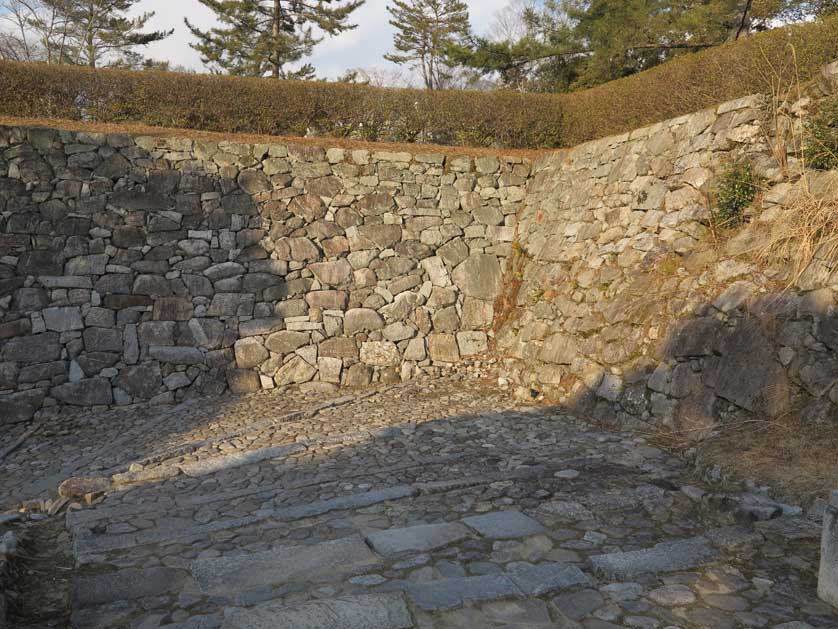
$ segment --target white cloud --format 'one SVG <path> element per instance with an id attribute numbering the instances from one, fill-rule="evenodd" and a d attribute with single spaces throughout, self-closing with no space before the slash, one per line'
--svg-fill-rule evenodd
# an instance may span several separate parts
<path id="1" fill-rule="evenodd" d="M 393 30 L 389 23 L 388 0 L 369 0 L 352 15 L 352 20 L 358 27 L 333 38 L 328 38 L 316 47 L 309 61 L 317 68 L 319 76 L 333 78 L 352 68 L 363 67 L 394 67 L 383 59 L 383 55 L 391 50 Z M 207 28 L 215 24 L 214 13 L 196 0 L 142 0 L 135 8 L 136 12 L 154 11 L 155 15 L 148 23 L 148 29 L 175 29 L 175 33 L 165 40 L 146 47 L 146 55 L 200 71 L 204 70 L 198 55 L 189 45 L 193 38 L 183 22 L 184 16 L 201 28 Z M 509 0 L 466 0 L 470 10 L 472 25 L 477 32 L 485 32 L 496 11 L 504 7 Z"/>

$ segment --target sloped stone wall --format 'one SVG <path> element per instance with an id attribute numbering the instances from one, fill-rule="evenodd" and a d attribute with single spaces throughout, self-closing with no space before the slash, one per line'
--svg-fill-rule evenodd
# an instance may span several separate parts
<path id="1" fill-rule="evenodd" d="M 486 350 L 493 309 L 531 167 L 522 159 L 254 144 L 12 127 L 0 128 L 0 425 L 19 421 L 61 405 L 90 406 L 176 401 L 193 396 L 301 384 L 324 387 L 396 380 L 451 364 Z"/>
<path id="2" fill-rule="evenodd" d="M 623 425 L 664 426 L 699 437 L 726 416 L 743 414 L 770 419 L 794 410 L 807 418 L 838 421 L 838 271 L 816 259 L 790 291 L 787 271 L 758 264 L 746 252 L 759 247 L 760 228 L 778 219 L 802 182 L 788 180 L 788 172 L 800 171 L 794 154 L 787 155 L 788 170 L 778 163 L 770 106 L 760 97 L 749 97 L 620 136 L 590 143 L 537 162 L 519 222 L 514 258 L 506 279 L 505 308 L 497 336 L 498 351 L 506 358 L 506 376 L 521 388 L 520 394 L 541 393 L 578 413 Z M 720 169 L 734 157 L 749 160 L 768 187 L 760 196 L 748 228 L 716 239 L 709 229 L 711 190 Z M 828 67 L 810 95 L 790 109 L 802 116 L 814 98 L 838 91 L 838 62 Z M 805 175 L 813 193 L 838 196 L 838 171 Z"/>

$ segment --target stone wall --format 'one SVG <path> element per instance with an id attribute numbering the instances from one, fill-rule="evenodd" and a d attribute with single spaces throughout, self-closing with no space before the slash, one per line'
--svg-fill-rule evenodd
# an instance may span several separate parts
<path id="1" fill-rule="evenodd" d="M 230 390 L 242 392 L 293 384 L 321 387 L 391 381 L 452 364 L 486 350 L 493 309 L 531 167 L 523 159 L 359 150 L 108 134 L 38 128 L 2 127 L 0 137 L 0 423 L 24 421 L 62 405 L 95 406 L 169 402 Z"/>
<path id="2" fill-rule="evenodd" d="M 779 219 L 804 181 L 820 196 L 838 196 L 838 172 L 808 173 L 800 181 L 788 177 L 801 169 L 795 155 L 779 151 L 772 107 L 761 97 L 749 97 L 617 137 L 605 138 L 537 162 L 520 219 L 515 252 L 505 283 L 504 307 L 497 336 L 499 352 L 506 357 L 506 375 L 520 387 L 519 394 L 544 394 L 578 413 L 625 425 L 670 427 L 692 436 L 704 435 L 719 419 L 744 413 L 764 418 L 795 411 L 813 419 L 838 421 L 838 271 L 816 259 L 790 291 L 788 270 L 766 268 L 747 253 L 759 249 L 764 227 Z M 759 197 L 746 229 L 713 235 L 710 229 L 711 192 L 720 169 L 733 158 L 747 159 L 764 179 L 767 190 Z M 838 61 L 827 68 L 809 96 L 790 107 L 780 119 L 795 122 L 818 97 L 838 91 Z"/>

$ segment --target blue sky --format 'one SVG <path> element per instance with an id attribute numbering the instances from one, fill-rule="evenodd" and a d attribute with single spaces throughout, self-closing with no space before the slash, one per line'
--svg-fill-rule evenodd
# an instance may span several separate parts
<path id="1" fill-rule="evenodd" d="M 392 48 L 392 27 L 388 24 L 387 0 L 367 0 L 365 4 L 353 14 L 353 21 L 359 27 L 336 37 L 325 40 L 318 46 L 309 61 L 314 64 L 320 77 L 335 78 L 348 69 L 362 67 L 394 68 L 382 58 Z M 213 13 L 195 0 L 144 0 L 136 6 L 137 12 L 154 11 L 157 15 L 148 23 L 151 29 L 175 28 L 175 32 L 169 39 L 154 44 L 146 48 L 146 55 L 198 70 L 203 69 L 197 53 L 188 46 L 192 36 L 183 23 L 184 16 L 204 29 L 214 23 Z M 509 0 L 465 0 L 469 6 L 472 26 L 479 34 L 486 31 L 496 12 L 507 4 Z"/>

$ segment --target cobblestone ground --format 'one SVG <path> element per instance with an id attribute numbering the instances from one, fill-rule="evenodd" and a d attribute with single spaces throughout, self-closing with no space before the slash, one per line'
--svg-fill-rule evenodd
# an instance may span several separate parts
<path id="1" fill-rule="evenodd" d="M 169 628 L 334 627 L 385 629 L 415 627 L 683 627 L 838 627 L 838 616 L 815 597 L 819 526 L 794 508 L 754 495 L 723 495 L 694 486 L 684 460 L 666 454 L 635 435 L 600 431 L 552 407 L 522 406 L 482 382 L 454 377 L 396 385 L 365 392 L 265 392 L 244 397 L 193 401 L 175 408 L 139 409 L 65 417 L 35 435 L 0 465 L 0 490 L 5 508 L 18 507 L 22 500 L 54 497 L 59 483 L 72 476 L 89 479 L 66 484 L 63 493 L 90 494 L 84 499 L 41 503 L 58 514 L 41 520 L 41 542 L 71 555 L 67 610 L 36 588 L 18 601 L 20 626 Z M 3 435 L 0 450 L 20 436 Z M 26 530 L 33 522 L 12 523 Z"/>

